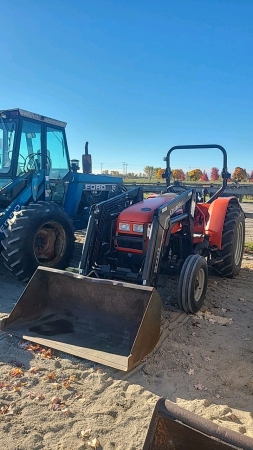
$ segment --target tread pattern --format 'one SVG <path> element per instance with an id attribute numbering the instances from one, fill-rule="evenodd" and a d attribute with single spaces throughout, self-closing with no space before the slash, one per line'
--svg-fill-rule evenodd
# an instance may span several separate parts
<path id="1" fill-rule="evenodd" d="M 208 275 L 207 263 L 204 257 L 197 255 L 189 255 L 186 259 L 182 268 L 179 279 L 178 286 L 178 302 L 181 309 L 187 313 L 191 313 L 195 314 L 203 305 L 206 292 Z M 201 298 L 198 302 L 195 302 L 193 291 L 195 280 L 195 276 L 194 274 L 198 266 L 202 267 L 205 273 L 205 282 Z"/>
<path id="2" fill-rule="evenodd" d="M 52 221 L 59 222 L 62 226 L 65 232 L 66 242 L 66 249 L 61 259 L 56 266 L 50 266 L 59 269 L 65 269 L 69 265 L 74 249 L 74 230 L 71 219 L 67 215 L 62 207 L 54 203 L 40 201 L 25 206 L 19 211 L 14 213 L 13 218 L 8 220 L 8 226 L 4 231 L 5 238 L 1 241 L 3 249 L 1 253 L 4 259 L 4 263 L 7 269 L 17 278 L 22 282 L 27 282 L 31 277 L 39 264 L 33 252 L 33 243 L 34 237 L 38 230 L 47 220 Z"/>
<path id="3" fill-rule="evenodd" d="M 223 277 L 227 277 L 231 278 L 235 276 L 239 272 L 241 264 L 236 268 L 234 264 L 234 250 L 236 235 L 238 221 L 244 221 L 244 216 L 242 212 L 239 204 L 231 202 L 228 206 L 225 218 L 223 230 L 222 235 L 222 244 L 221 251 L 219 252 L 223 259 L 222 263 L 213 266 L 213 270 L 218 274 Z M 245 224 L 244 226 L 244 232 L 242 250 L 242 256 L 243 254 L 245 234 Z"/>

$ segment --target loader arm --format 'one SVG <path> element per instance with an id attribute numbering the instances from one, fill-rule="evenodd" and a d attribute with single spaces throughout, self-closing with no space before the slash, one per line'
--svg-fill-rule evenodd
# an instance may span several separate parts
<path id="1" fill-rule="evenodd" d="M 102 244 L 105 227 L 112 224 L 113 220 L 117 219 L 118 216 L 121 211 L 131 204 L 137 203 L 143 200 L 143 193 L 141 187 L 136 187 L 117 196 L 93 206 L 91 208 L 86 237 L 79 266 L 79 273 L 87 276 L 93 269 L 95 264 Z"/>
<path id="2" fill-rule="evenodd" d="M 163 255 L 166 250 L 166 246 L 163 242 L 169 242 L 171 231 L 175 224 L 184 221 L 188 229 L 189 242 L 188 243 L 189 254 L 193 253 L 192 242 L 193 227 L 192 202 L 196 202 L 196 193 L 194 189 L 185 191 L 173 200 L 171 200 L 166 204 L 161 206 L 155 210 L 153 222 L 151 230 L 150 239 L 143 270 L 142 277 L 143 285 L 153 286 L 156 287 L 162 258 Z M 185 204 L 184 212 L 173 217 L 172 216 L 175 212 Z"/>
<path id="3" fill-rule="evenodd" d="M 7 221 L 13 217 L 13 212 L 21 209 L 22 205 L 26 205 L 30 200 L 36 201 L 41 198 L 45 190 L 45 170 L 42 170 L 38 173 L 33 173 L 32 175 L 31 182 L 21 191 L 4 211 L 0 217 L 0 233 L 4 233 L 4 229 L 9 225 Z M 12 189 L 27 180 L 27 173 L 26 176 L 18 178 L 10 183 L 9 187 Z M 2 194 L 7 194 L 8 192 L 8 184 L 0 192 Z"/>

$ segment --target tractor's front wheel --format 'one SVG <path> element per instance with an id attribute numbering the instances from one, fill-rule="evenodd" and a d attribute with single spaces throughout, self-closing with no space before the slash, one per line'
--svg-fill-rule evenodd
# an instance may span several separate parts
<path id="1" fill-rule="evenodd" d="M 4 259 L 4 263 L 8 270 L 17 278 L 24 283 L 29 280 L 39 265 L 59 269 L 65 269 L 69 265 L 74 249 L 74 229 L 70 219 L 62 208 L 56 204 L 48 202 L 41 202 L 35 203 L 31 203 L 14 214 L 13 218 L 8 221 L 8 226 L 4 231 L 5 237 L 2 243 L 3 248 L 2 255 Z"/>
<path id="2" fill-rule="evenodd" d="M 228 206 L 225 218 L 222 234 L 222 243 L 221 250 L 217 256 L 218 258 L 221 256 L 223 260 L 222 262 L 213 266 L 213 270 L 218 274 L 224 277 L 232 278 L 238 274 L 241 268 L 242 259 L 244 250 L 245 234 L 245 219 L 244 214 L 240 206 L 237 202 L 231 202 Z"/>
<path id="3" fill-rule="evenodd" d="M 178 302 L 181 309 L 187 313 L 191 313 L 195 314 L 203 306 L 207 288 L 208 276 L 208 270 L 207 263 L 205 258 L 197 254 L 188 256 L 183 264 L 179 279 L 178 288 Z"/>

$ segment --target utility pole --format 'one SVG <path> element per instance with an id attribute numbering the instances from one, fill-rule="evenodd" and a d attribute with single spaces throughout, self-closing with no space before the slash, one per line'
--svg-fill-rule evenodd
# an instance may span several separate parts
<path id="1" fill-rule="evenodd" d="M 124 161 L 123 163 L 123 176 L 125 173 L 125 167 L 126 163 Z"/>
<path id="2" fill-rule="evenodd" d="M 101 175 L 103 171 L 102 168 L 103 170 L 103 164 L 105 163 L 101 163 Z"/>
<path id="3" fill-rule="evenodd" d="M 126 170 L 126 176 L 128 172 L 127 173 L 127 168 L 128 164 L 125 164 Z"/>

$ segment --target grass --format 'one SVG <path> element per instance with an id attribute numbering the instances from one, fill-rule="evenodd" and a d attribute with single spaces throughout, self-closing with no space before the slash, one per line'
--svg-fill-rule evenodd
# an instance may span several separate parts
<path id="1" fill-rule="evenodd" d="M 253 242 L 248 242 L 250 243 L 245 243 L 245 252 L 249 253 L 253 253 Z"/>

